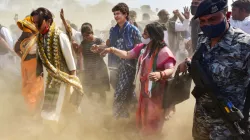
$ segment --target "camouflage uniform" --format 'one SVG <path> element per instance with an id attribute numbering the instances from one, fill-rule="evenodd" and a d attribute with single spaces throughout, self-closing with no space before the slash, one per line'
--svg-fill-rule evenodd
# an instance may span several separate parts
<path id="1" fill-rule="evenodd" d="M 223 100 L 225 101 L 230 100 L 236 107 L 242 111 L 244 106 L 245 96 L 249 82 L 250 68 L 250 36 L 237 29 L 232 28 L 230 27 L 218 44 L 216 44 L 212 49 L 210 46 L 210 40 L 202 34 L 199 36 L 198 41 L 197 48 L 202 47 L 200 46 L 205 45 L 207 49 L 203 53 L 201 62 L 204 69 L 209 72 L 212 77 L 213 81 L 217 86 L 220 94 L 216 95 L 219 100 Z M 193 135 L 194 139 L 199 140 L 230 140 L 232 135 L 221 118 L 212 116 L 214 109 L 208 108 L 205 106 L 213 101 L 211 99 L 208 94 L 204 94 L 197 98 L 196 101 L 193 126 Z"/>

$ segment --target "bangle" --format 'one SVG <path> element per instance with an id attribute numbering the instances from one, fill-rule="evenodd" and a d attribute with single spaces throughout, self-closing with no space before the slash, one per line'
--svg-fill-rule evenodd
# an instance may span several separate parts
<path id="1" fill-rule="evenodd" d="M 114 53 L 115 49 L 114 47 L 110 47 L 110 52 L 113 53 Z"/>
<path id="2" fill-rule="evenodd" d="M 163 79 L 163 75 L 161 70 L 160 75 L 160 79 Z"/>
<path id="3" fill-rule="evenodd" d="M 161 80 L 166 80 L 167 79 L 166 75 L 164 71 L 162 71 L 160 72 L 161 76 Z"/>

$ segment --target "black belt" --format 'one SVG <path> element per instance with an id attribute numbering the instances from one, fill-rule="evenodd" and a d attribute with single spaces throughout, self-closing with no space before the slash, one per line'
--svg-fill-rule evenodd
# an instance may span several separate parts
<path id="1" fill-rule="evenodd" d="M 28 54 L 24 60 L 25 61 L 26 61 L 36 58 L 36 54 Z"/>

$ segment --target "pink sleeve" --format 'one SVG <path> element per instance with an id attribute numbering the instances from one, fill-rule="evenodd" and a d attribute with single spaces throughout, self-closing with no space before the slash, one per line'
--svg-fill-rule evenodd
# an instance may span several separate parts
<path id="1" fill-rule="evenodd" d="M 173 59 L 168 59 L 166 63 L 164 64 L 164 68 L 167 69 L 173 68 L 175 65 L 175 60 Z"/>
<path id="2" fill-rule="evenodd" d="M 164 47 L 159 53 L 158 60 L 159 58 L 159 67 L 162 68 L 166 69 L 171 68 L 173 68 L 175 66 L 176 62 L 176 60 L 173 54 L 169 48 L 168 47 Z"/>
<path id="3" fill-rule="evenodd" d="M 139 57 L 142 47 L 143 49 L 144 44 L 142 42 L 141 44 L 137 44 L 130 52 L 133 58 L 135 58 Z"/>

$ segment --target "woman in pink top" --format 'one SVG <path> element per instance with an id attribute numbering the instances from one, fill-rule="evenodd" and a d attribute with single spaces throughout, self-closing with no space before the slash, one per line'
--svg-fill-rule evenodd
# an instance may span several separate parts
<path id="1" fill-rule="evenodd" d="M 173 74 L 176 62 L 175 58 L 170 50 L 166 45 L 164 41 L 164 32 L 162 27 L 159 23 L 155 22 L 146 26 L 143 35 L 142 44 L 138 44 L 135 48 L 130 51 L 125 51 L 117 49 L 112 47 L 108 48 L 101 52 L 101 55 L 105 55 L 108 53 L 112 53 L 118 56 L 123 59 L 138 59 L 138 74 L 140 77 L 140 94 L 137 113 L 136 115 L 137 121 L 137 125 L 140 131 L 143 136 L 156 135 L 160 134 L 163 126 L 165 117 L 165 113 L 163 107 L 163 96 L 166 83 L 167 79 Z M 93 47 L 91 51 L 98 52 L 98 47 Z"/>

